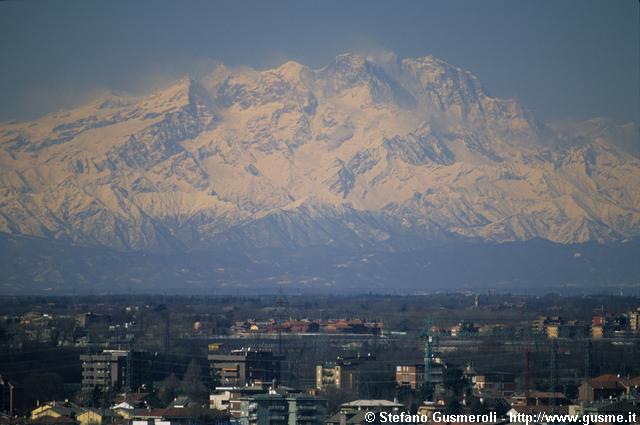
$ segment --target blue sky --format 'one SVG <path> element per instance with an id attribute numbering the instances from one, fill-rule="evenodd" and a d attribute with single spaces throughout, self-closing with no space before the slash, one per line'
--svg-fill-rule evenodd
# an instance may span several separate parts
<path id="1" fill-rule="evenodd" d="M 0 2 L 0 121 L 31 118 L 62 107 L 69 107 L 87 100 L 102 88 L 140 92 L 151 90 L 185 74 L 204 72 L 215 60 L 231 65 L 244 64 L 259 68 L 274 66 L 290 58 L 318 69 L 340 53 L 389 50 L 404 58 L 431 54 L 475 73 L 493 95 L 518 99 L 545 121 L 606 116 L 619 122 L 640 121 L 639 66 L 639 2 L 635 0 L 586 0 L 350 1 L 116 1 L 74 1 L 28 1 Z"/>

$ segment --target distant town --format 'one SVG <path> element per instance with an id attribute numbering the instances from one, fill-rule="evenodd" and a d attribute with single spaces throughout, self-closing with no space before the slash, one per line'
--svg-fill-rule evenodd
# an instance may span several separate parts
<path id="1" fill-rule="evenodd" d="M 0 424 L 96 425 L 295 424 L 355 424 L 380 423 L 385 414 L 407 414 L 436 424 L 442 415 L 487 415 L 491 423 L 549 423 L 548 415 L 573 415 L 622 414 L 631 423 L 640 412 L 640 298 L 602 295 L 574 297 L 460 293 L 407 296 L 368 295 L 300 296 L 281 291 L 278 295 L 254 297 L 168 297 L 162 296 L 0 297 Z"/>

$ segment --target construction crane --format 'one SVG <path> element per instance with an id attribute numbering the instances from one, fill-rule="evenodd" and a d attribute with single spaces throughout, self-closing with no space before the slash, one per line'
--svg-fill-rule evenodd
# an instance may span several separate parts
<path id="1" fill-rule="evenodd" d="M 278 289 L 278 294 L 275 299 L 273 306 L 273 310 L 275 314 L 276 325 L 278 334 L 278 355 L 283 355 L 283 349 L 282 330 L 284 322 L 288 317 L 288 313 L 289 305 L 288 300 L 284 294 L 283 295 L 282 286 L 280 285 Z"/>
<path id="2" fill-rule="evenodd" d="M 558 350 L 557 341 L 554 339 L 551 344 L 550 355 L 550 385 L 551 401 L 551 405 L 552 413 L 556 413 L 556 399 L 557 375 L 557 352 Z"/>
<path id="3" fill-rule="evenodd" d="M 425 321 L 425 325 L 421 334 L 421 338 L 423 338 L 424 344 L 424 384 L 426 388 L 432 384 L 431 362 L 433 353 L 434 337 L 432 331 L 432 320 L 428 317 Z"/>

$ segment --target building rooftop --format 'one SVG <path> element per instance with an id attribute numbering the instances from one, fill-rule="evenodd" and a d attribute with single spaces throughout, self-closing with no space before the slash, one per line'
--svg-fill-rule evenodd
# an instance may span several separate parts
<path id="1" fill-rule="evenodd" d="M 364 399 L 356 400 L 351 402 L 343 403 L 340 407 L 353 408 L 378 408 L 383 407 L 387 408 L 391 407 L 395 407 L 400 408 L 405 406 L 402 404 L 387 400 L 380 400 L 370 399 L 372 400 Z"/>
<path id="2" fill-rule="evenodd" d="M 558 406 L 540 405 L 534 406 L 514 406 L 511 408 L 518 413 L 525 414 L 535 414 L 540 412 L 547 413 L 568 414 L 569 410 L 569 405 Z"/>
<path id="3" fill-rule="evenodd" d="M 366 423 L 365 415 L 368 413 L 365 411 L 358 411 L 351 414 L 346 414 L 346 424 L 359 424 Z M 326 420 L 326 424 L 340 424 L 342 415 L 345 415 L 345 413 L 337 413 Z"/>
<path id="4" fill-rule="evenodd" d="M 192 418 L 197 418 L 205 414 L 208 416 L 217 417 L 223 417 L 227 415 L 216 410 L 205 408 L 173 408 L 141 409 L 136 409 L 133 416 L 134 418 L 147 419 L 169 419 Z"/>
<path id="5" fill-rule="evenodd" d="M 534 391 L 530 391 L 527 395 L 528 398 L 562 398 L 562 399 L 566 398 L 565 394 L 561 392 Z M 513 394 L 513 398 L 521 398 L 525 397 L 525 395 L 521 393 L 517 394 Z"/>
<path id="6" fill-rule="evenodd" d="M 30 422 L 32 424 L 48 424 L 46 425 L 53 424 L 59 425 L 68 424 L 77 424 L 77 421 L 68 416 L 54 417 L 48 416 L 44 416 Z"/>
<path id="7" fill-rule="evenodd" d="M 598 389 L 624 389 L 638 385 L 640 385 L 640 377 L 634 377 L 632 378 L 628 377 L 624 378 L 617 375 L 611 374 L 604 374 L 593 378 L 589 381 L 589 385 L 593 388 Z"/>

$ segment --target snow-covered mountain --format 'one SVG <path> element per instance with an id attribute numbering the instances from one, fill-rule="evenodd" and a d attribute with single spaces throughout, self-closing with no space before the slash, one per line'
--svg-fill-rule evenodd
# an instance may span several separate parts
<path id="1" fill-rule="evenodd" d="M 516 101 L 493 98 L 473 74 L 432 57 L 378 60 L 345 53 L 323 68 L 315 71 L 293 61 L 267 71 L 218 67 L 208 76 L 197 81 L 186 77 L 161 90 L 142 97 L 109 94 L 79 108 L 53 113 L 32 122 L 14 122 L 0 125 L 0 232 L 39 236 L 122 249 L 181 250 L 212 246 L 240 248 L 328 245 L 347 248 L 380 245 L 410 248 L 421 241 L 470 238 L 500 242 L 541 238 L 563 243 L 618 240 L 640 235 L 640 183 L 639 134 L 637 125 L 622 126 L 600 119 L 579 123 L 543 124 Z"/>

